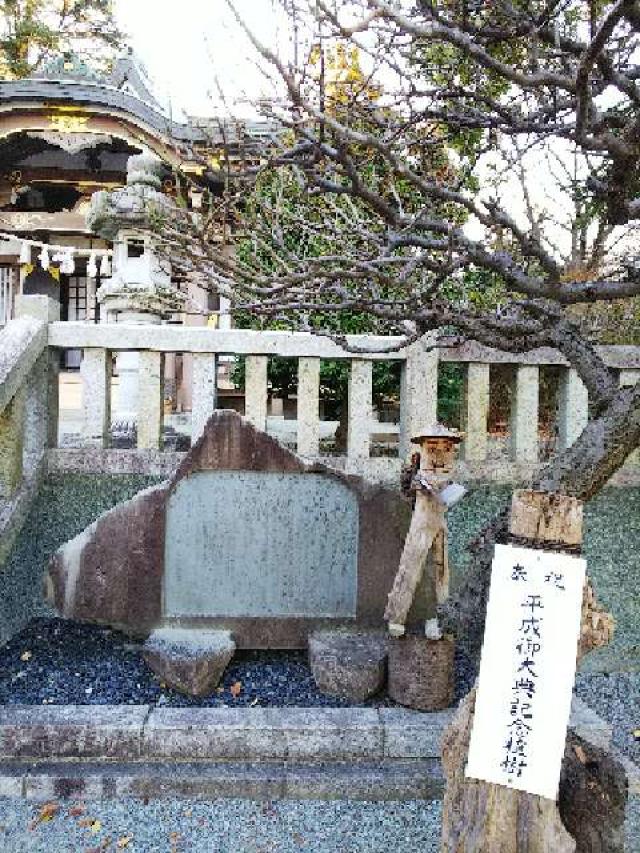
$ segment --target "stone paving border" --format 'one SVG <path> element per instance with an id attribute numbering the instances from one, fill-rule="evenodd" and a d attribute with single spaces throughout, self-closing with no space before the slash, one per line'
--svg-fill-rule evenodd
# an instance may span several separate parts
<path id="1" fill-rule="evenodd" d="M 279 798 L 342 798 L 376 800 L 430 799 L 442 797 L 441 740 L 453 710 L 426 714 L 399 708 L 172 708 L 121 706 L 0 706 L 0 796 L 39 799 L 71 797 L 96 798 L 127 796 L 150 798 L 165 796 Z M 582 736 L 606 748 L 610 744 L 612 728 L 579 699 L 574 699 L 571 726 Z M 640 794 L 640 773 L 628 759 L 623 759 L 630 779 L 630 794 Z"/>
<path id="2" fill-rule="evenodd" d="M 405 761 L 440 758 L 442 734 L 451 716 L 451 711 L 426 714 L 395 708 L 162 708 L 142 706 L 0 706 L 0 761 L 43 761 L 54 762 L 70 760 L 167 762 L 172 760 L 198 762 L 283 762 L 300 764 L 362 762 Z"/>

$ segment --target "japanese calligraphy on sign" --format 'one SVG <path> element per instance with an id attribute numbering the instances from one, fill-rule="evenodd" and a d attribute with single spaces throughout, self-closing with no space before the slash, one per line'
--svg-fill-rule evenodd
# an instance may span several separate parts
<path id="1" fill-rule="evenodd" d="M 576 556 L 497 544 L 494 557 L 474 721 L 465 776 L 511 787 L 552 799 L 557 796 L 575 673 L 586 562 Z"/>

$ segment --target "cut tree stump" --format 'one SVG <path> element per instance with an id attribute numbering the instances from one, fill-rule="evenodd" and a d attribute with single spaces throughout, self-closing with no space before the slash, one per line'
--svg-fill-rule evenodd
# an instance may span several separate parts
<path id="1" fill-rule="evenodd" d="M 590 835 L 586 830 L 573 836 L 562 821 L 563 804 L 502 786 L 464 777 L 473 722 L 476 692 L 475 687 L 462 703 L 444 738 L 443 763 L 446 779 L 443 818 L 442 853 L 594 853 L 583 840 Z M 518 490 L 513 496 L 509 531 L 511 540 L 530 547 L 546 547 L 550 550 L 578 550 L 582 542 L 582 503 L 574 498 L 562 495 Z M 591 585 L 586 581 L 578 657 L 609 642 L 613 628 L 613 619 L 598 606 Z M 592 814 L 601 813 L 602 785 L 594 785 L 586 777 L 589 771 L 587 764 L 573 761 L 570 774 L 564 773 L 560 796 L 570 800 L 579 794 L 581 798 L 580 809 L 582 814 L 589 812 L 588 798 L 594 797 Z M 610 823 L 609 840 L 594 849 L 608 853 L 618 853 L 619 824 L 624 820 L 624 809 L 618 809 L 612 819 L 617 829 Z M 607 773 L 617 781 L 610 800 L 618 804 L 619 798 L 621 764 L 616 766 L 615 775 L 607 763 Z M 564 813 L 575 815 L 575 809 L 566 809 Z"/>

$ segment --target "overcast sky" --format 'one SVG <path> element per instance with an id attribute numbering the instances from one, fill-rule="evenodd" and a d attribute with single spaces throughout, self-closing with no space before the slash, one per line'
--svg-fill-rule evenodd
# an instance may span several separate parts
<path id="1" fill-rule="evenodd" d="M 251 47 L 222 0 L 114 0 L 120 26 L 129 36 L 129 42 L 145 65 L 162 99 L 170 101 L 176 114 L 181 108 L 191 115 L 211 113 L 213 109 L 210 93 L 214 95 L 216 74 L 226 93 L 235 98 L 241 98 L 243 92 L 253 92 L 265 86 L 250 58 Z M 271 0 L 237 0 L 237 7 L 261 39 L 271 44 L 275 38 L 280 43 L 286 43 L 286 33 L 277 25 Z"/>

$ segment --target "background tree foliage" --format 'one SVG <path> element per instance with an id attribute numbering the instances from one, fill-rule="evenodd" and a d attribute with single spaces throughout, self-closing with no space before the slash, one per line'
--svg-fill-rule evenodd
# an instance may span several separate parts
<path id="1" fill-rule="evenodd" d="M 6 79 L 15 79 L 27 77 L 39 69 L 50 56 L 71 51 L 87 61 L 94 67 L 105 67 L 112 60 L 122 41 L 122 35 L 115 23 L 112 0 L 0 0 L 0 76 Z"/>

